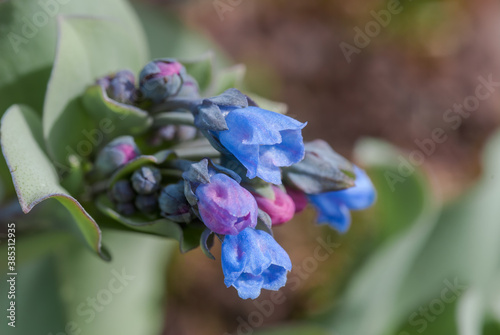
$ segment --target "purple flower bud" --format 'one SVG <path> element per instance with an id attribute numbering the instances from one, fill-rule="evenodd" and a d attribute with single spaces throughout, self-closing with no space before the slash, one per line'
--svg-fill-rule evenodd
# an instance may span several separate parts
<path id="1" fill-rule="evenodd" d="M 206 226 L 214 232 L 219 234 L 236 235 L 244 229 L 248 227 L 255 227 L 257 223 L 258 208 L 255 200 L 251 193 L 238 184 L 235 180 L 222 173 L 218 173 L 210 177 L 210 182 L 205 184 L 200 184 L 196 189 L 195 193 L 198 200 L 198 209 L 201 217 Z"/>
<path id="2" fill-rule="evenodd" d="M 115 75 L 110 81 L 109 87 L 107 89 L 108 96 L 112 99 L 117 101 L 121 103 L 130 104 L 134 103 L 136 93 L 135 80 L 133 73 L 127 70 L 123 70 L 115 74 Z"/>
<path id="3" fill-rule="evenodd" d="M 95 164 L 95 169 L 99 172 L 105 175 L 109 175 L 117 169 L 130 161 L 140 155 L 139 149 L 131 136 L 121 136 L 112 141 L 101 150 L 97 156 Z"/>
<path id="4" fill-rule="evenodd" d="M 135 205 L 137 209 L 143 213 L 147 214 L 151 214 L 156 212 L 158 209 L 158 200 L 157 195 L 153 194 L 148 194 L 150 195 L 138 195 L 135 200 Z"/>
<path id="5" fill-rule="evenodd" d="M 178 62 L 172 59 L 161 59 L 150 62 L 146 65 L 141 72 L 139 78 L 140 89 L 144 98 L 149 99 L 156 103 L 163 101 L 169 97 L 177 95 L 180 91 L 184 80 L 185 70 L 184 66 Z"/>
<path id="6" fill-rule="evenodd" d="M 109 98 L 121 103 L 128 104 L 133 104 L 135 101 L 136 93 L 135 80 L 135 76 L 131 71 L 127 70 L 122 70 L 112 75 L 100 78 L 96 82 L 96 84 L 104 88 Z"/>
<path id="7" fill-rule="evenodd" d="M 145 195 L 151 194 L 159 190 L 160 186 L 161 178 L 161 174 L 158 168 L 151 166 L 143 166 L 134 172 L 131 179 L 133 187 L 136 192 L 140 194 Z"/>
<path id="8" fill-rule="evenodd" d="M 111 189 L 111 194 L 113 199 L 117 202 L 127 203 L 133 201 L 135 197 L 135 193 L 129 181 L 127 180 L 120 180 L 113 185 Z"/>
<path id="9" fill-rule="evenodd" d="M 295 204 L 291 197 L 280 188 L 273 185 L 272 188 L 274 192 L 275 198 L 274 200 L 265 197 L 261 195 L 255 194 L 254 195 L 259 208 L 268 214 L 270 217 L 273 225 L 278 225 L 286 222 L 292 219 L 295 213 Z"/>

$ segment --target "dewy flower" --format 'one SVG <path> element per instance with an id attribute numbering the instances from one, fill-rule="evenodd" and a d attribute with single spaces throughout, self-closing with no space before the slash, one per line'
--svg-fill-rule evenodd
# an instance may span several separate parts
<path id="1" fill-rule="evenodd" d="M 102 174 L 107 175 L 119 168 L 138 156 L 140 153 L 138 148 L 131 136 L 121 136 L 112 141 L 101 150 L 97 156 L 95 166 L 96 171 Z"/>
<path id="2" fill-rule="evenodd" d="M 139 80 L 140 90 L 144 98 L 153 100 L 151 101 L 158 103 L 170 97 L 178 94 L 181 90 L 186 72 L 184 66 L 178 62 L 172 59 L 159 59 L 149 63 L 140 71 Z"/>
<path id="3" fill-rule="evenodd" d="M 292 198 L 285 192 L 279 187 L 273 185 L 272 187 L 275 196 L 274 200 L 263 196 L 262 195 L 254 194 L 257 203 L 259 208 L 265 212 L 270 216 L 272 224 L 277 225 L 284 223 L 292 219 L 295 213 L 295 204 Z"/>
<path id="4" fill-rule="evenodd" d="M 355 186 L 344 190 L 324 193 L 309 196 L 311 203 L 319 210 L 318 223 L 326 223 L 330 225 L 341 233 L 345 233 L 350 226 L 351 220 L 350 210 L 360 210 L 368 208 L 374 203 L 376 196 L 376 192 L 371 181 L 365 172 L 355 165 L 354 170 L 356 175 Z"/>
<path id="5" fill-rule="evenodd" d="M 244 299 L 255 299 L 260 295 L 261 289 L 273 290 L 277 290 L 286 284 L 287 276 L 287 272 L 291 270 L 292 266 L 290 258 L 284 249 L 275 241 L 273 237 L 264 231 L 247 228 L 239 234 L 235 236 L 228 235 L 223 239 L 221 260 L 223 272 L 225 277 L 224 282 L 227 287 L 232 286 L 236 288 L 240 297 Z"/>
<path id="6" fill-rule="evenodd" d="M 206 226 L 216 233 L 221 234 L 235 235 L 239 233 L 244 229 L 248 227 L 255 227 L 257 223 L 258 208 L 255 200 L 251 193 L 244 188 L 236 181 L 225 174 L 221 173 L 217 173 L 210 177 L 209 183 L 199 185 L 196 189 L 195 194 L 198 200 L 198 208 L 201 218 Z"/>

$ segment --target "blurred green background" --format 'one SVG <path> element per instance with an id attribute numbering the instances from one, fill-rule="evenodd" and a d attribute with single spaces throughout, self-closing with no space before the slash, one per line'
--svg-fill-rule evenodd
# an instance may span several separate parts
<path id="1" fill-rule="evenodd" d="M 315 215 L 311 208 L 275 230 L 275 237 L 290 254 L 294 268 L 280 296 L 265 291 L 257 301 L 240 301 L 235 290 L 224 287 L 220 262 L 207 259 L 199 249 L 182 255 L 173 241 L 133 234 L 104 230 L 104 238 L 115 259 L 108 265 L 64 235 L 51 234 L 33 212 L 27 218 L 11 218 L 5 206 L 1 208 L 2 227 L 12 219 L 18 224 L 18 327 L 14 330 L 1 321 L 1 334 L 139 334 L 192 335 L 244 334 L 433 335 L 500 335 L 500 135 L 497 131 L 500 119 L 500 87 L 492 84 L 492 93 L 466 116 L 456 112 L 456 104 L 467 104 L 476 94 L 482 78 L 500 82 L 500 2 L 491 0 L 469 1 L 402 0 L 397 7 L 394 1 L 307 1 L 291 0 L 149 1 L 132 1 L 148 39 L 150 57 L 193 57 L 214 49 L 220 67 L 241 63 L 246 64 L 245 88 L 266 97 L 288 103 L 290 116 L 309 123 L 303 132 L 306 139 L 324 138 L 339 152 L 367 169 L 379 193 L 375 207 L 354 215 L 352 229 L 343 237 L 327 227 L 314 225 Z M 6 69 L 2 57 L 10 57 L 0 43 L 0 72 L 0 102 L 1 112 L 13 103 L 22 102 L 40 110 L 45 90 L 33 84 L 49 76 L 54 53 L 51 48 L 26 70 Z M 102 15 L 128 16 L 135 23 L 134 14 L 118 0 L 101 7 Z M 12 17 L 8 1 L 0 4 L 0 37 L 6 42 Z M 55 21 L 39 30 L 49 39 L 28 45 L 32 51 L 55 42 Z M 75 13 L 90 13 L 92 1 L 74 0 L 60 10 Z M 131 278 L 118 293 L 111 292 L 111 282 L 124 270 Z M 4 181 L 0 197 L 5 203 L 12 196 L 11 185 Z M 5 311 L 6 285 L 2 278 L 0 308 Z M 441 129 L 447 140 L 431 140 L 436 129 Z M 105 302 L 110 292 L 109 304 L 92 307 L 92 299 Z M 26 233 L 34 226 L 42 232 L 36 235 Z M 327 252 L 328 257 L 317 256 L 319 247 Z M 214 255 L 219 259 L 221 246 L 215 245 Z M 5 259 L 2 255 L 0 266 L 4 274 Z M 346 45 L 355 52 L 346 57 Z M 22 60 L 23 53 L 11 55 Z"/>

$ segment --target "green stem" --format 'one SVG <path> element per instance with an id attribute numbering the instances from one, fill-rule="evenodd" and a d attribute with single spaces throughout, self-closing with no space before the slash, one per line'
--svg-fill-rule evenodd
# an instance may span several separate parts
<path id="1" fill-rule="evenodd" d="M 153 120 L 153 124 L 159 127 L 169 125 L 181 125 L 194 126 L 194 118 L 192 114 L 185 112 L 164 112 L 166 113 L 161 113 L 155 116 Z"/>
<path id="2" fill-rule="evenodd" d="M 196 107 L 202 103 L 202 99 L 173 99 L 156 106 L 152 109 L 152 113 L 156 114 L 163 112 L 170 112 L 174 111 L 185 110 L 193 113 Z"/>
<path id="3" fill-rule="evenodd" d="M 189 160 L 198 160 L 202 158 L 220 158 L 220 152 L 219 152 L 211 146 L 204 146 L 202 147 L 193 147 L 177 148 L 173 148 L 179 158 Z"/>

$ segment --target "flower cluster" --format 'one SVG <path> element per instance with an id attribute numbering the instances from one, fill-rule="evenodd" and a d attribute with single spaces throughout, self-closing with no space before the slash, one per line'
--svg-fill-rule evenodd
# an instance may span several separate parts
<path id="1" fill-rule="evenodd" d="M 216 236 L 222 243 L 221 261 L 226 285 L 235 287 L 240 297 L 245 299 L 258 297 L 262 289 L 277 290 L 286 284 L 287 273 L 293 268 L 289 256 L 273 237 L 272 227 L 285 224 L 310 203 L 318 210 L 318 223 L 327 223 L 341 233 L 347 232 L 350 222 L 350 211 L 368 208 L 375 201 L 375 192 L 372 184 L 365 172 L 338 154 L 324 141 L 303 142 L 302 131 L 306 124 L 285 115 L 261 108 L 248 96 L 236 89 L 229 89 L 213 97 L 202 97 L 197 82 L 180 62 L 173 59 L 160 59 L 148 63 L 140 73 L 137 86 L 133 73 L 125 70 L 98 80 L 97 84 L 109 98 L 120 104 L 133 106 L 147 111 L 153 121 L 149 130 L 135 137 L 127 135 L 115 138 L 100 150 L 94 161 L 92 174 L 97 180 L 95 184 L 107 186 L 99 192 L 108 199 L 115 218 L 124 218 L 129 222 L 136 220 L 158 224 L 176 223 L 184 232 L 193 227 L 201 228 L 200 245 L 206 254 L 211 258 L 210 248 Z"/>

